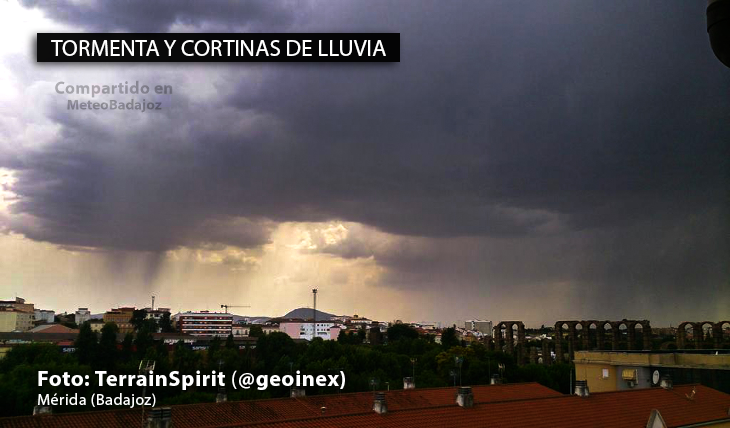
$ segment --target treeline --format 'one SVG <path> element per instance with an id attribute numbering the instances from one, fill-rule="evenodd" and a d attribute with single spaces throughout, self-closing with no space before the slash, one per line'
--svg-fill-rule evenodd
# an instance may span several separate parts
<path id="1" fill-rule="evenodd" d="M 442 344 L 434 343 L 432 339 L 420 337 L 416 331 L 406 325 L 397 325 L 390 328 L 385 336 L 366 330 L 341 335 L 337 341 L 314 340 L 309 343 L 297 343 L 284 333 L 261 334 L 258 330 L 254 332 L 258 337 L 255 349 L 239 350 L 232 338 L 212 340 L 207 351 L 194 351 L 181 341 L 170 349 L 160 341 L 153 341 L 151 333 L 157 327 L 142 321 L 135 335 L 126 335 L 120 346 L 117 340 L 118 330 L 113 323 L 105 325 L 100 335 L 93 333 L 87 323 L 82 327 L 77 339 L 75 353 L 64 353 L 60 347 L 49 344 L 30 344 L 14 346 L 0 362 L 0 416 L 31 414 L 40 394 L 77 395 L 89 398 L 94 392 L 116 397 L 120 394 L 142 396 L 142 387 L 96 387 L 94 371 L 103 370 L 115 374 L 138 374 L 140 360 L 155 360 L 155 373 L 168 373 L 175 370 L 188 374 L 223 370 L 227 375 L 234 370 L 255 374 L 284 375 L 299 371 L 303 374 L 324 375 L 344 371 L 347 380 L 345 392 L 393 389 L 403 388 L 403 378 L 414 375 L 417 388 L 457 385 L 489 384 L 491 374 L 501 373 L 506 382 L 536 381 L 561 392 L 568 392 L 571 365 L 537 365 L 517 366 L 510 355 L 489 350 L 480 344 L 464 347 L 456 338 L 453 329 L 447 329 L 442 336 Z M 184 391 L 177 387 L 151 387 L 146 392 L 155 394 L 159 405 L 215 401 L 217 388 L 194 388 Z M 55 375 L 64 373 L 90 375 L 90 387 L 38 387 L 38 373 L 41 369 Z M 228 399 L 233 400 L 289 396 L 289 387 L 270 387 L 265 391 L 227 389 Z M 306 390 L 307 395 L 341 392 L 328 387 L 312 388 Z M 68 406 L 52 409 L 58 412 L 93 410 L 90 404 L 85 407 Z"/>

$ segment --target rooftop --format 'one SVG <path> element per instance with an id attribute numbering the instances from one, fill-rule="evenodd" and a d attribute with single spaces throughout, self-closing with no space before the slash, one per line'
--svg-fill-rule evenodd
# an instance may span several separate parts
<path id="1" fill-rule="evenodd" d="M 445 388 L 386 391 L 387 413 L 379 414 L 372 410 L 373 396 L 370 392 L 290 398 L 172 406 L 173 427 L 239 427 L 248 426 L 284 428 L 291 427 L 415 427 L 473 427 L 478 426 L 521 427 L 645 427 L 653 409 L 658 410 L 669 428 L 714 421 L 729 421 L 730 395 L 699 385 L 678 386 L 670 390 L 656 388 L 591 394 L 587 397 L 564 395 L 535 383 L 473 386 L 474 404 L 473 408 L 462 408 L 455 404 L 455 388 Z M 15 427 L 125 427 L 140 423 L 140 409 L 121 409 L 105 411 L 17 417 L 0 419 L 0 426 Z"/>

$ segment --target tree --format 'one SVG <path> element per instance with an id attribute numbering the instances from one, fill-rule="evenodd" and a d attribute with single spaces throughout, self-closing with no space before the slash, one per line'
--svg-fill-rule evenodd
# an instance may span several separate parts
<path id="1" fill-rule="evenodd" d="M 259 325 L 251 325 L 250 329 L 249 330 L 249 337 L 253 337 L 258 338 L 263 336 L 264 334 L 262 327 Z"/>
<path id="2" fill-rule="evenodd" d="M 236 347 L 233 336 L 233 334 L 229 334 L 226 340 L 225 347 L 227 349 L 235 349 Z"/>
<path id="3" fill-rule="evenodd" d="M 449 327 L 442 332 L 442 339 L 441 337 L 442 346 L 446 349 L 459 345 L 459 341 L 456 335 L 456 329 L 453 327 Z"/>
<path id="4" fill-rule="evenodd" d="M 110 369 L 114 366 L 117 359 L 118 350 L 117 349 L 117 334 L 119 330 L 116 324 L 112 322 L 106 324 L 102 327 L 101 334 L 98 346 L 98 355 L 96 364 L 106 369 Z"/>
<path id="5" fill-rule="evenodd" d="M 151 333 L 149 329 L 149 324 L 144 323 L 137 332 L 134 342 L 136 349 L 138 357 L 143 359 L 146 354 L 148 348 L 154 344 L 153 339 Z"/>
<path id="6" fill-rule="evenodd" d="M 82 364 L 90 364 L 96 358 L 97 344 L 97 336 L 92 330 L 90 324 L 87 322 L 82 326 L 75 342 L 75 346 L 79 361 Z"/>
<path id="7" fill-rule="evenodd" d="M 419 336 L 418 331 L 408 325 L 404 324 L 396 324 L 388 327 L 387 332 L 388 342 L 394 342 L 405 339 L 417 339 Z"/>
<path id="8" fill-rule="evenodd" d="M 382 339 L 383 335 L 378 326 L 377 326 L 370 328 L 370 329 L 368 333 L 368 341 L 373 345 L 378 345 L 382 344 L 383 340 Z"/>
<path id="9" fill-rule="evenodd" d="M 161 332 L 166 333 L 174 332 L 175 330 L 171 320 L 171 316 L 169 312 L 164 312 L 159 321 L 159 327 L 161 328 Z"/>
<path id="10" fill-rule="evenodd" d="M 144 324 L 147 317 L 147 312 L 143 309 L 138 309 L 133 311 L 132 318 L 131 316 L 130 322 L 134 327 L 135 331 L 141 329 Z"/>

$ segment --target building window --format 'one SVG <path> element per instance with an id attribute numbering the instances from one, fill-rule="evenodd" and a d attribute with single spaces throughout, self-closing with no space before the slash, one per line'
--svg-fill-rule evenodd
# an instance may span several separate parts
<path id="1" fill-rule="evenodd" d="M 605 368 L 603 369 L 602 370 L 602 378 L 604 379 L 608 379 L 609 377 L 609 369 Z"/>

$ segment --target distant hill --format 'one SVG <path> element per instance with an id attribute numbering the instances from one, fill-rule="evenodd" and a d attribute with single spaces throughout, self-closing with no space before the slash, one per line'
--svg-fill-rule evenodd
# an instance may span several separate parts
<path id="1" fill-rule="evenodd" d="M 313 310 L 310 308 L 298 308 L 289 312 L 282 317 L 287 318 L 312 319 Z M 335 315 L 317 310 L 317 320 L 330 320 L 331 317 Z"/>

